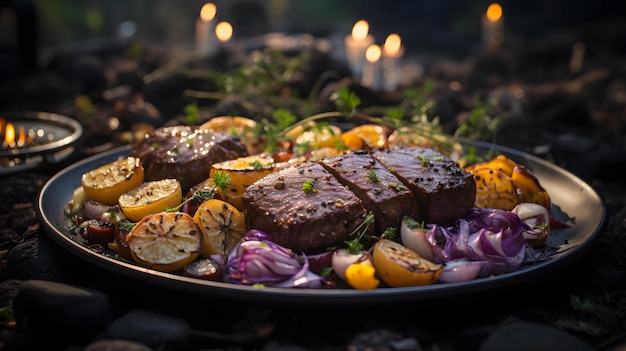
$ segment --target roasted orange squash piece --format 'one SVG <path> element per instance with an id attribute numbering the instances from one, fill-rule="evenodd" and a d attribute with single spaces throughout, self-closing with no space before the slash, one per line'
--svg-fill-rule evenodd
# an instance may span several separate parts
<path id="1" fill-rule="evenodd" d="M 473 171 L 473 175 L 476 183 L 476 195 L 475 206 L 481 208 L 494 208 L 507 210 L 511 210 L 521 201 L 522 197 L 521 191 L 511 177 L 498 169 L 486 168 L 481 168 Z"/>
<path id="2" fill-rule="evenodd" d="M 535 203 L 543 206 L 549 211 L 551 207 L 551 199 L 547 191 L 541 186 L 539 181 L 534 174 L 531 173 L 527 168 L 522 165 L 517 165 L 513 170 L 511 178 L 520 189 L 522 193 L 522 202 Z"/>

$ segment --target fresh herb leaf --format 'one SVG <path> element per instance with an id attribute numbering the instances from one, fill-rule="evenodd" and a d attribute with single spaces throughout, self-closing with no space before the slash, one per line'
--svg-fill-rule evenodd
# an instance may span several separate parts
<path id="1" fill-rule="evenodd" d="M 352 114 L 356 112 L 357 108 L 361 103 L 361 101 L 357 94 L 351 91 L 346 87 L 341 87 L 338 91 L 331 95 L 331 101 L 333 101 L 340 112 Z"/>
<path id="2" fill-rule="evenodd" d="M 187 105 L 184 108 L 185 115 L 184 120 L 187 125 L 195 125 L 201 123 L 200 110 L 196 102 L 192 103 Z"/>
<path id="3" fill-rule="evenodd" d="M 132 230 L 136 224 L 136 223 L 131 221 L 127 219 L 123 219 L 118 222 L 119 227 L 119 230 L 123 232 L 128 232 Z"/>
<path id="4" fill-rule="evenodd" d="M 410 217 L 404 217 L 403 220 L 407 225 L 409 228 L 414 229 L 426 229 L 426 226 L 424 221 L 419 222 L 414 219 Z"/>
<path id="5" fill-rule="evenodd" d="M 347 247 L 347 251 L 352 254 L 357 253 L 364 250 L 364 246 L 361 242 L 366 232 L 368 231 L 369 227 L 375 220 L 374 214 L 370 212 L 366 217 L 362 223 L 350 234 L 350 236 L 355 235 L 357 236 L 353 239 L 348 241 L 344 241 Z"/>
<path id="6" fill-rule="evenodd" d="M 219 188 L 223 190 L 227 188 L 230 184 L 231 180 L 229 176 L 225 172 L 221 171 L 216 171 L 211 178 L 213 182 L 213 187 L 206 189 L 200 189 L 194 192 L 191 196 L 175 207 L 167 208 L 164 212 L 176 212 L 181 210 L 187 202 L 194 201 L 201 203 L 213 198 L 215 194 L 215 190 Z"/>
<path id="7" fill-rule="evenodd" d="M 385 238 L 392 240 L 396 238 L 397 234 L 397 227 L 389 227 L 383 232 L 382 237 Z"/>
<path id="8" fill-rule="evenodd" d="M 312 193 L 316 193 L 317 191 L 314 186 L 314 180 L 312 179 L 307 179 L 302 185 L 302 189 L 305 193 L 309 194 Z"/>
<path id="9" fill-rule="evenodd" d="M 375 170 L 368 170 L 367 172 L 367 176 L 368 180 L 374 183 L 381 183 L 381 180 Z"/>
<path id="10" fill-rule="evenodd" d="M 263 170 L 263 166 L 259 160 L 255 160 L 251 162 L 250 165 L 253 169 L 255 171 L 261 171 Z"/>
<path id="11" fill-rule="evenodd" d="M 322 277 L 327 279 L 330 278 L 331 274 L 333 270 L 333 268 L 331 267 L 323 267 L 319 274 Z"/>
<path id="12" fill-rule="evenodd" d="M 216 171 L 211 178 L 213 181 L 215 185 L 215 187 L 223 190 L 229 187 L 231 182 L 231 180 L 227 173 L 222 171 Z"/>

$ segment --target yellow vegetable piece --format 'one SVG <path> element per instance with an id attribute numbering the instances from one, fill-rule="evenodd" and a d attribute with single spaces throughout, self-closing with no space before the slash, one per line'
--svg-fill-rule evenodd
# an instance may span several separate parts
<path id="1" fill-rule="evenodd" d="M 382 126 L 375 124 L 363 124 L 355 127 L 345 132 L 348 136 L 347 138 L 352 138 L 352 136 L 355 136 L 362 140 L 363 146 L 362 148 L 370 149 L 385 148 L 389 146 L 386 129 Z M 345 141 L 346 138 L 343 134 L 341 139 Z M 351 148 L 350 148 L 350 150 L 356 150 Z"/>
<path id="2" fill-rule="evenodd" d="M 518 164 L 504 155 L 499 155 L 491 160 L 474 164 L 465 168 L 468 171 L 472 171 L 482 169 L 495 169 L 499 170 L 508 176 L 512 176 L 514 169 Z"/>
<path id="3" fill-rule="evenodd" d="M 476 193 L 475 206 L 481 208 L 491 208 L 508 210 L 512 210 L 521 200 L 521 194 L 517 186 L 507 174 L 497 169 L 482 168 L 473 171 L 473 175 L 476 185 Z"/>
<path id="4" fill-rule="evenodd" d="M 355 133 L 352 133 L 348 131 L 348 132 L 343 133 L 340 138 L 343 143 L 348 150 L 355 151 L 359 150 L 364 149 L 366 145 L 364 140 Z"/>
<path id="5" fill-rule="evenodd" d="M 259 154 L 257 155 L 242 157 L 236 159 L 213 164 L 208 177 L 212 178 L 216 172 L 220 171 L 226 173 L 230 180 L 230 184 L 228 188 L 219 192 L 221 199 L 233 204 L 240 212 L 243 208 L 243 204 L 241 198 L 247 187 L 259 179 L 275 171 L 275 166 L 273 158 L 269 156 Z"/>
<path id="6" fill-rule="evenodd" d="M 160 180 L 142 183 L 140 186 L 120 196 L 118 202 L 121 209 L 125 216 L 130 220 L 136 222 L 140 220 L 146 215 L 158 213 L 178 205 L 182 202 L 182 188 L 180 182 L 175 179 Z"/>
<path id="7" fill-rule="evenodd" d="M 465 167 L 466 171 L 473 172 L 477 187 L 476 207 L 491 208 L 496 208 L 508 210 L 512 210 L 517 204 L 526 202 L 540 204 L 549 210 L 551 206 L 551 200 L 549 194 L 540 184 L 539 180 L 524 166 L 515 162 L 504 155 L 499 155 L 491 160 Z"/>
<path id="8" fill-rule="evenodd" d="M 257 125 L 256 121 L 242 116 L 218 116 L 211 119 L 199 126 L 199 129 L 214 130 L 212 131 L 228 133 L 234 135 L 239 136 L 246 147 L 249 154 L 255 154 L 261 152 L 263 147 L 254 132 Z"/>
<path id="9" fill-rule="evenodd" d="M 521 202 L 535 203 L 543 206 L 549 211 L 551 207 L 551 199 L 547 191 L 541 186 L 539 181 L 527 168 L 522 165 L 518 165 L 513 170 L 511 178 L 520 189 L 522 193 L 522 198 Z"/>
<path id="10" fill-rule="evenodd" d="M 126 239 L 132 258 L 137 264 L 161 271 L 172 272 L 180 270 L 198 258 L 201 246 L 202 236 L 192 217 L 182 212 L 163 212 L 146 216 L 127 234 Z"/>
<path id="11" fill-rule="evenodd" d="M 372 255 L 372 261 L 378 275 L 386 284 L 392 287 L 398 287 L 419 286 L 432 284 L 437 281 L 443 270 L 443 265 L 434 263 L 424 258 L 420 257 L 417 253 L 394 241 L 387 239 L 381 239 L 373 246 Z"/>
<path id="12" fill-rule="evenodd" d="M 375 289 L 380 285 L 380 280 L 375 277 L 376 270 L 371 264 L 367 263 L 354 263 L 349 265 L 345 272 L 346 281 L 347 281 L 349 285 L 356 289 L 361 290 L 370 290 Z"/>
<path id="13" fill-rule="evenodd" d="M 322 148 L 329 147 L 331 148 L 336 146 L 337 142 L 341 142 L 341 130 L 338 126 L 330 125 L 319 128 L 315 127 L 311 129 L 303 131 L 295 140 L 296 145 L 306 145 L 306 151 L 315 150 Z"/>
<path id="14" fill-rule="evenodd" d="M 109 205 L 115 205 L 121 195 L 141 185 L 144 180 L 144 169 L 140 162 L 140 158 L 128 157 L 127 158 L 115 161 L 97 168 L 82 175 L 81 180 L 82 185 L 86 198 L 95 201 Z"/>
<path id="15" fill-rule="evenodd" d="M 202 242 L 201 255 L 206 258 L 214 254 L 223 255 L 228 255 L 244 235 L 247 231 L 244 215 L 231 204 L 222 200 L 214 199 L 210 199 L 201 204 L 197 210 L 193 218 L 202 233 L 203 240 Z"/>

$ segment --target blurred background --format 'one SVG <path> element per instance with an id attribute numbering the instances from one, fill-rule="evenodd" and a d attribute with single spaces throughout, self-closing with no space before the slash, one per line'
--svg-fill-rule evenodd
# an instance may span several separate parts
<path id="1" fill-rule="evenodd" d="M 337 33 L 349 33 L 354 22 L 359 19 L 365 19 L 371 24 L 371 33 L 380 42 L 391 32 L 399 33 L 405 41 L 408 52 L 428 50 L 436 50 L 463 55 L 474 49 L 480 38 L 480 19 L 490 2 L 473 0 L 441 0 L 437 1 L 415 0 L 386 1 L 382 0 L 348 0 L 344 1 L 320 0 L 297 1 L 289 0 L 217 0 L 217 19 L 232 23 L 238 39 L 274 31 L 309 33 L 319 37 L 327 37 Z M 195 21 L 204 2 L 195 0 L 170 1 L 166 0 L 2 0 L 0 11 L 0 49 L 5 67 L 13 58 L 9 55 L 20 46 L 31 46 L 37 44 L 40 48 L 38 59 L 45 58 L 45 49 L 82 42 L 132 36 L 141 41 L 166 45 L 192 45 Z M 551 0 L 528 0 L 524 1 L 502 0 L 508 39 L 532 40 L 551 35 L 560 30 L 575 28 L 585 30 L 592 26 L 618 24 L 624 17 L 624 7 L 621 1 Z"/>

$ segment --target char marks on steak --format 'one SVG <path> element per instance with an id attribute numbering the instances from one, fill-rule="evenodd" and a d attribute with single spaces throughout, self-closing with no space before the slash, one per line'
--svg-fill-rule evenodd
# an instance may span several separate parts
<path id="1" fill-rule="evenodd" d="M 360 151 L 335 156 L 320 160 L 319 163 L 359 197 L 367 210 L 374 212 L 376 233 L 380 234 L 390 227 L 398 227 L 403 217 L 419 218 L 419 207 L 410 190 L 393 174 L 365 151 Z"/>
<path id="2" fill-rule="evenodd" d="M 236 137 L 229 134 L 198 129 L 188 126 L 171 126 L 158 128 L 143 139 L 136 142 L 132 145 L 131 156 L 139 157 L 145 170 L 145 180 L 149 181 L 170 178 L 179 179 L 184 193 L 193 186 L 208 178 L 211 167 L 214 163 L 235 159 L 239 157 L 248 155 L 245 145 Z"/>
<path id="3" fill-rule="evenodd" d="M 242 198 L 248 227 L 264 231 L 269 235 L 272 241 L 296 251 L 310 253 L 319 252 L 338 245 L 344 241 L 354 239 L 350 236 L 367 217 L 367 211 L 359 198 L 342 184 L 318 163 L 308 162 L 307 163 L 290 167 L 269 175 L 255 182 L 247 188 Z M 313 187 L 307 191 L 302 188 L 304 183 L 310 183 Z"/>
<path id="4" fill-rule="evenodd" d="M 444 154 L 431 148 L 411 147 L 406 146 L 389 149 L 382 149 L 372 152 L 372 156 L 386 167 L 401 180 L 412 192 L 419 205 L 421 217 L 416 220 L 445 225 L 451 224 L 458 219 L 466 216 L 474 205 L 476 193 L 476 185 L 471 173 L 467 172 L 454 161 Z"/>

